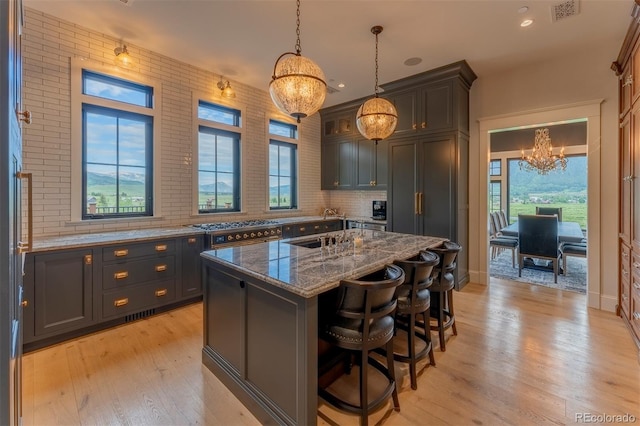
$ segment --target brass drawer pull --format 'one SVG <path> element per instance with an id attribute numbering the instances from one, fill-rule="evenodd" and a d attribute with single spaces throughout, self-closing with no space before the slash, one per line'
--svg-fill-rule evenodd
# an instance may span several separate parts
<path id="1" fill-rule="evenodd" d="M 640 290 L 640 284 L 636 282 L 635 283 L 634 281 L 633 286 L 636 290 Z"/>
<path id="2" fill-rule="evenodd" d="M 299 230 L 301 232 L 305 232 L 306 230 L 306 228 L 304 227 L 300 227 Z"/>
<path id="3" fill-rule="evenodd" d="M 129 303 L 129 299 L 127 298 L 121 298 L 123 299 L 118 299 L 114 301 L 114 305 L 115 307 L 119 307 L 127 305 Z"/>
<path id="4" fill-rule="evenodd" d="M 633 263 L 633 267 L 637 269 L 640 268 L 640 263 L 639 263 L 635 261 Z"/>
<path id="5" fill-rule="evenodd" d="M 116 257 L 120 257 L 127 256 L 128 254 L 128 249 L 123 249 L 121 250 L 115 250 L 114 252 L 114 256 Z"/>
<path id="6" fill-rule="evenodd" d="M 127 278 L 128 276 L 128 271 L 120 271 L 122 272 L 118 272 L 114 273 L 114 278 L 118 280 Z"/>
<path id="7" fill-rule="evenodd" d="M 84 263 L 87 265 L 91 265 L 92 263 L 92 255 L 85 255 L 84 258 Z"/>
<path id="8" fill-rule="evenodd" d="M 628 296 L 627 295 L 623 293 L 622 295 L 622 299 L 625 301 L 628 300 Z"/>
<path id="9" fill-rule="evenodd" d="M 622 252 L 622 256 L 626 258 L 628 258 L 628 256 L 629 256 L 627 252 Z"/>
<path id="10" fill-rule="evenodd" d="M 26 308 L 28 305 L 28 301 L 26 300 L 24 300 L 21 302 L 21 306 L 24 308 Z"/>
<path id="11" fill-rule="evenodd" d="M 167 245 L 165 244 L 159 244 L 155 246 L 155 250 L 158 251 L 166 251 L 167 249 Z"/>
<path id="12" fill-rule="evenodd" d="M 189 238 L 188 239 L 188 244 L 195 244 L 196 242 L 196 238 L 192 237 L 191 237 Z"/>
<path id="13" fill-rule="evenodd" d="M 623 276 L 627 277 L 629 275 L 628 271 L 624 270 L 622 270 Z"/>
<path id="14" fill-rule="evenodd" d="M 155 296 L 158 297 L 165 296 L 167 293 L 167 289 L 160 289 L 155 291 Z"/>
<path id="15" fill-rule="evenodd" d="M 640 313 L 638 312 L 634 312 L 633 316 L 634 318 L 634 320 L 640 320 Z"/>
<path id="16" fill-rule="evenodd" d="M 165 264 L 161 265 L 156 265 L 155 269 L 157 273 L 158 272 L 162 272 L 167 270 L 167 265 L 163 265 Z"/>

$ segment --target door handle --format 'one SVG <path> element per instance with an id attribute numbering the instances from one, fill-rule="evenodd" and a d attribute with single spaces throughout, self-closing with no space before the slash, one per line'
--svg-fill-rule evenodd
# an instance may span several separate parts
<path id="1" fill-rule="evenodd" d="M 25 253 L 29 251 L 33 248 L 33 219 L 32 196 L 33 192 L 32 177 L 32 173 L 18 172 L 15 174 L 18 179 L 27 179 L 27 218 L 28 222 L 27 227 L 27 242 L 19 241 L 17 249 L 19 253 Z"/>
<path id="2" fill-rule="evenodd" d="M 418 209 L 418 203 L 419 193 L 417 192 L 415 193 L 414 194 L 414 211 L 415 215 L 417 215 L 419 214 Z"/>
<path id="3" fill-rule="evenodd" d="M 424 195 L 421 191 L 419 194 L 419 214 L 422 215 L 423 213 L 423 195 Z"/>

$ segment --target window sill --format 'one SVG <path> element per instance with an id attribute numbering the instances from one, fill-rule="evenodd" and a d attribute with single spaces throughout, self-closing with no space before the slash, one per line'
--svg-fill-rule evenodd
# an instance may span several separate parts
<path id="1" fill-rule="evenodd" d="M 108 224 L 128 222 L 137 222 L 141 221 L 148 222 L 160 222 L 166 219 L 162 216 L 145 216 L 143 217 L 127 217 L 115 218 L 93 219 L 84 219 L 86 220 L 75 219 L 64 223 L 68 226 L 73 226 L 86 225 L 88 226 L 100 224 Z"/>

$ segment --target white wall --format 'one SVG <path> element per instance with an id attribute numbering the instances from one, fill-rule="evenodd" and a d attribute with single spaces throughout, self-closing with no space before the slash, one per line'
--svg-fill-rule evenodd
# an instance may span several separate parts
<path id="1" fill-rule="evenodd" d="M 470 110 L 471 120 L 470 182 L 470 270 L 473 281 L 482 282 L 487 273 L 486 246 L 486 192 L 488 152 L 479 150 L 481 145 L 488 147 L 486 143 L 481 144 L 480 121 L 503 116 L 526 116 L 538 111 L 564 110 L 567 105 L 588 103 L 594 101 L 603 100 L 600 109 L 599 135 L 589 135 L 596 142 L 598 151 L 589 154 L 599 154 L 600 182 L 589 181 L 590 198 L 601 200 L 594 213 L 590 208 L 589 237 L 600 237 L 590 243 L 596 246 L 600 256 L 591 256 L 590 262 L 597 262 L 595 278 L 597 295 L 596 300 L 589 299 L 589 306 L 613 311 L 617 302 L 618 286 L 618 250 L 617 245 L 618 223 L 618 113 L 617 78 L 609 66 L 617 56 L 622 40 L 615 40 L 595 46 L 584 52 L 568 52 L 564 55 L 544 62 L 489 76 L 482 76 L 472 85 Z"/>
<path id="2" fill-rule="evenodd" d="M 119 41 L 105 35 L 27 8 L 23 43 L 24 79 L 24 106 L 32 112 L 33 124 L 24 127 L 24 170 L 33 173 L 34 237 L 179 225 L 183 224 L 266 217 L 272 215 L 267 206 L 268 140 L 265 123 L 269 118 L 286 119 L 274 106 L 266 90 L 259 90 L 231 80 L 237 95 L 235 99 L 224 102 L 215 86 L 220 77 L 207 70 L 203 70 L 133 45 L 127 46 L 135 62 L 133 69 L 127 73 L 158 81 L 161 87 L 161 138 L 155 141 L 160 153 L 159 193 L 155 195 L 161 202 L 158 218 L 104 220 L 84 222 L 72 220 L 71 145 L 72 124 L 71 109 L 71 58 L 86 58 L 93 63 L 113 67 L 114 47 L 120 46 Z M 192 97 L 194 93 L 201 93 L 244 111 L 243 121 L 244 135 L 242 142 L 243 192 L 242 213 L 230 215 L 209 215 L 193 216 L 191 153 L 193 144 Z M 325 203 L 325 194 L 320 188 L 320 116 L 315 114 L 299 124 L 299 209 L 291 214 L 299 216 L 320 214 Z M 278 216 L 288 214 L 278 211 Z"/>

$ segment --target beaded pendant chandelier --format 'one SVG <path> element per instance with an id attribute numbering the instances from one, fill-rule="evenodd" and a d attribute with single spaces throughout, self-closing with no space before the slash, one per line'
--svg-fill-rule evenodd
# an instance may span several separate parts
<path id="1" fill-rule="evenodd" d="M 327 87 L 324 74 L 320 67 L 312 60 L 301 55 L 300 30 L 300 0 L 297 0 L 297 26 L 296 30 L 297 38 L 295 48 L 297 52 L 287 52 L 279 56 L 275 63 L 272 78 L 269 87 L 270 94 L 273 102 L 281 111 L 297 119 L 297 122 L 314 113 L 323 105 L 326 95 Z M 283 59 L 286 55 L 293 56 Z"/>
<path id="2" fill-rule="evenodd" d="M 374 97 L 368 100 L 361 105 L 357 113 L 356 120 L 357 128 L 364 137 L 370 140 L 378 141 L 386 138 L 392 134 L 396 127 L 398 119 L 395 107 L 391 102 L 378 96 L 379 87 L 378 84 L 378 36 L 383 30 L 383 26 L 373 26 L 370 31 L 375 35 L 375 82 Z"/>
<path id="3" fill-rule="evenodd" d="M 536 129 L 534 145 L 530 155 L 525 156 L 524 150 L 521 151 L 521 158 L 519 164 L 521 170 L 535 171 L 543 176 L 560 167 L 564 172 L 566 169 L 567 161 L 564 155 L 564 146 L 561 150 L 560 154 L 557 156 L 553 154 L 553 147 L 550 138 L 548 128 Z"/>

